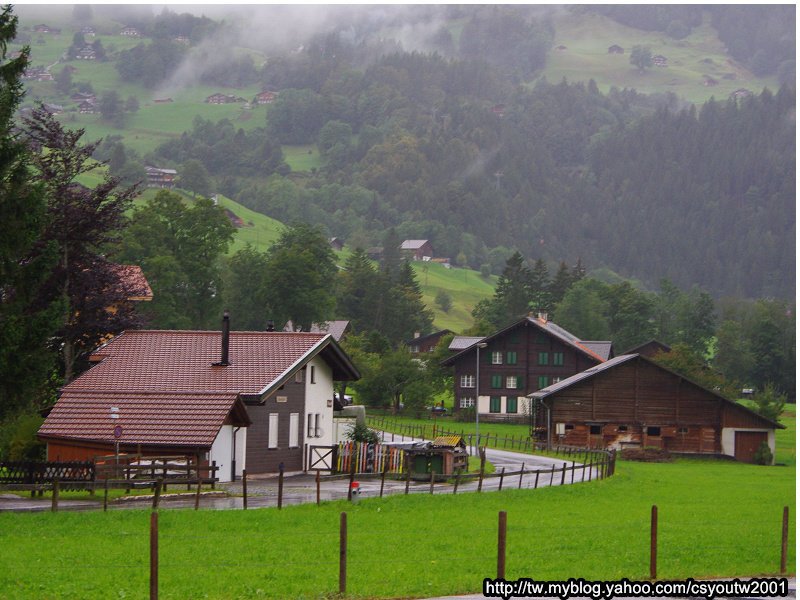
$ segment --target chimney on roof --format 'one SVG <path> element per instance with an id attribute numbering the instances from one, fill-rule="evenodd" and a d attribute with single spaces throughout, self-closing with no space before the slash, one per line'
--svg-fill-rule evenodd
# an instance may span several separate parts
<path id="1" fill-rule="evenodd" d="M 229 313 L 226 309 L 223 314 L 222 328 L 221 359 L 219 363 L 213 363 L 214 366 L 227 366 L 230 364 L 229 359 L 229 350 L 230 322 Z"/>
<path id="2" fill-rule="evenodd" d="M 266 331 L 269 332 L 273 332 L 275 331 L 274 322 L 273 320 L 268 320 L 267 322 Z"/>
<path id="3" fill-rule="evenodd" d="M 420 337 L 421 336 L 421 332 L 419 331 L 415 331 L 414 334 L 414 339 L 416 339 Z"/>
<path id="4" fill-rule="evenodd" d="M 546 323 L 548 320 L 548 313 L 545 311 L 539 311 L 538 314 L 538 319 Z"/>

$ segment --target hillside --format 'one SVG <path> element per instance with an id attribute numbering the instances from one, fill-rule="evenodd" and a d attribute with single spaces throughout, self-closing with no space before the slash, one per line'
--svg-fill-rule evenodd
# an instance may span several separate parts
<path id="1" fill-rule="evenodd" d="M 243 34 L 247 28 L 233 11 L 225 24 L 195 17 L 184 19 L 202 32 L 182 47 L 162 32 L 180 19 L 172 13 L 121 12 L 159 38 L 120 36 L 124 19 L 96 9 L 94 43 L 101 43 L 108 61 L 57 61 L 74 42 L 77 26 L 67 10 L 46 17 L 59 33 L 33 33 L 42 16 L 21 18 L 35 67 L 47 68 L 56 81 L 27 81 L 28 103 L 39 100 L 63 105 L 62 121 L 87 130 L 87 138 L 117 136 L 125 166 L 149 164 L 180 169 L 188 161 L 199 161 L 209 174 L 211 191 L 280 222 L 308 221 L 355 246 L 378 246 L 386 230 L 394 227 L 402 238 L 431 239 L 439 256 L 459 257 L 475 272 L 487 265 L 496 276 L 512 250 L 518 249 L 531 260 L 541 258 L 553 270 L 559 262 L 582 259 L 589 269 L 608 269 L 652 287 L 667 276 L 683 288 L 700 285 L 716 295 L 793 297 L 794 283 L 779 275 L 793 268 L 793 208 L 793 111 L 793 88 L 778 90 L 778 72 L 758 59 L 763 27 L 737 51 L 742 61 L 730 57 L 719 35 L 733 32 L 723 8 L 694 11 L 700 18 L 681 36 L 624 25 L 597 10 L 499 6 L 495 7 L 422 7 L 383 14 L 381 27 L 369 11 L 331 11 L 326 33 L 309 29 L 305 44 L 282 46 Z M 79 113 L 71 91 L 91 86 L 101 105 L 110 91 L 132 107 L 114 117 Z M 157 47 L 173 53 L 174 71 L 161 64 L 163 78 L 121 78 L 133 51 L 153 62 Z M 635 44 L 664 56 L 666 65 L 637 69 L 628 60 Z M 207 72 L 187 73 L 198 58 L 222 56 Z M 268 106 L 247 103 L 263 88 L 279 92 Z M 239 236 L 260 244 L 262 235 L 253 217 Z M 215 106 L 204 100 L 216 91 L 244 100 Z M 440 314 L 437 323 L 463 318 Z M 60 73 L 72 68 L 68 86 Z M 624 53 L 607 52 L 616 43 Z M 726 101 L 738 89 L 742 98 Z"/>

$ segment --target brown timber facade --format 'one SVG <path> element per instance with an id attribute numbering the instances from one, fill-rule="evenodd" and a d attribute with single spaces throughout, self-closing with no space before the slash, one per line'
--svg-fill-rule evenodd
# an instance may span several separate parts
<path id="1" fill-rule="evenodd" d="M 654 447 L 678 453 L 709 454 L 723 454 L 752 462 L 755 450 L 761 441 L 766 441 L 774 454 L 775 447 L 774 432 L 779 425 L 639 355 L 634 354 L 621 356 L 530 395 L 534 405 L 534 422 L 541 434 L 553 444 L 615 449 Z"/>
<path id="2" fill-rule="evenodd" d="M 528 317 L 472 345 L 446 360 L 441 364 L 454 367 L 454 394 L 456 411 L 474 406 L 477 397 L 478 410 L 482 419 L 489 421 L 530 421 L 529 394 L 604 362 L 611 353 L 611 342 L 583 342 L 548 320 L 544 315 L 536 318 Z"/>

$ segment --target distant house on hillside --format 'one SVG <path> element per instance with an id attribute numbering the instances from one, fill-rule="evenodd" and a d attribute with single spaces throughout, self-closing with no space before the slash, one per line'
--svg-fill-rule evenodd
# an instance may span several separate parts
<path id="1" fill-rule="evenodd" d="M 71 95 L 70 98 L 72 101 L 79 102 L 87 101 L 90 102 L 96 102 L 96 98 L 95 94 L 91 93 L 76 92 Z"/>
<path id="2" fill-rule="evenodd" d="M 401 252 L 412 258 L 412 260 L 430 260 L 434 255 L 432 246 L 428 240 L 404 240 L 400 246 Z"/>
<path id="3" fill-rule="evenodd" d="M 329 244 L 331 248 L 336 251 L 340 251 L 343 250 L 345 243 L 341 238 L 335 237 L 329 238 Z"/>
<path id="4" fill-rule="evenodd" d="M 718 85 L 719 82 L 714 78 L 708 75 L 703 75 L 703 79 L 702 84 L 707 87 L 712 87 Z"/>
<path id="5" fill-rule="evenodd" d="M 86 101 L 82 101 L 78 106 L 79 114 L 95 114 L 97 110 L 94 102 Z"/>
<path id="6" fill-rule="evenodd" d="M 207 97 L 205 100 L 206 103 L 215 104 L 221 104 L 234 103 L 239 101 L 243 101 L 243 99 L 238 98 L 234 95 L 224 94 L 220 93 L 216 93 Z"/>
<path id="7" fill-rule="evenodd" d="M 497 104 L 493 106 L 492 105 L 491 111 L 494 115 L 501 118 L 505 116 L 506 105 L 504 104 Z"/>
<path id="8" fill-rule="evenodd" d="M 256 95 L 253 101 L 253 104 L 263 105 L 266 104 L 270 104 L 274 101 L 277 96 L 277 92 L 267 91 L 262 91 Z"/>
<path id="9" fill-rule="evenodd" d="M 665 56 L 661 55 L 656 55 L 652 57 L 652 64 L 657 67 L 667 67 L 667 59 Z"/>
<path id="10" fill-rule="evenodd" d="M 189 45 L 190 43 L 190 39 L 186 36 L 180 35 L 173 38 L 173 41 L 180 44 L 185 45 Z"/>
<path id="11" fill-rule="evenodd" d="M 177 174 L 177 170 L 160 168 L 150 166 L 146 166 L 145 169 L 147 177 L 147 187 L 158 188 L 170 188 L 174 187 Z"/>
<path id="12" fill-rule="evenodd" d="M 124 28 L 120 31 L 120 35 L 131 37 L 141 37 L 141 33 L 138 29 L 134 27 L 129 26 Z"/>
<path id="13" fill-rule="evenodd" d="M 166 97 L 168 98 L 157 98 L 152 101 L 157 104 L 166 103 L 171 103 L 175 101 L 170 97 Z"/>
<path id="14" fill-rule="evenodd" d="M 608 47 L 608 54 L 624 54 L 624 48 L 618 45 L 614 44 L 614 45 Z"/>
<path id="15" fill-rule="evenodd" d="M 81 34 L 85 35 L 94 36 L 96 33 L 94 27 L 90 26 L 83 26 L 81 30 Z"/>
<path id="16" fill-rule="evenodd" d="M 97 56 L 96 57 L 96 52 L 92 46 L 84 46 L 74 57 L 79 60 L 96 60 Z"/>
<path id="17" fill-rule="evenodd" d="M 422 336 L 419 332 L 415 332 L 415 336 L 413 339 L 404 341 L 404 344 L 408 347 L 411 354 L 418 355 L 433 352 L 441 339 L 445 336 L 452 333 L 448 328 Z"/>
<path id="18" fill-rule="evenodd" d="M 33 27 L 33 31 L 36 33 L 59 34 L 61 33 L 61 29 L 49 26 L 45 24 L 38 24 Z"/>
<path id="19" fill-rule="evenodd" d="M 747 98 L 753 96 L 753 92 L 747 89 L 743 88 L 739 88 L 730 94 L 729 98 L 738 99 Z"/>

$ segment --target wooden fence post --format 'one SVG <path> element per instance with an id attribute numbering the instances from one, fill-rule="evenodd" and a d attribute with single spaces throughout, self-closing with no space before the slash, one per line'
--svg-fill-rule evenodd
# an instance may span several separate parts
<path id="1" fill-rule="evenodd" d="M 386 456 L 384 454 L 383 461 L 383 467 L 381 473 L 381 480 L 380 493 L 379 497 L 383 497 L 385 481 L 386 474 L 388 469 L 388 461 Z"/>
<path id="2" fill-rule="evenodd" d="M 434 491 L 435 473 L 433 468 L 431 464 L 430 483 L 430 494 L 433 495 Z"/>
<path id="3" fill-rule="evenodd" d="M 658 510 L 656 505 L 653 505 L 651 509 L 651 529 L 650 552 L 650 580 L 657 580 L 657 538 L 658 516 Z"/>
<path id="4" fill-rule="evenodd" d="M 787 555 L 788 533 L 789 507 L 784 505 L 783 512 L 782 527 L 781 550 L 780 572 L 781 576 L 786 574 L 787 564 Z"/>
<path id="5" fill-rule="evenodd" d="M 411 471 L 411 465 L 410 456 L 406 453 L 404 457 L 405 461 L 406 472 L 405 489 L 406 496 L 409 492 L 410 481 Z"/>
<path id="6" fill-rule="evenodd" d="M 316 503 L 318 507 L 320 504 L 320 471 L 318 470 L 317 469 L 315 478 L 316 490 Z"/>
<path id="7" fill-rule="evenodd" d="M 522 485 L 523 476 L 525 471 L 525 463 L 522 463 L 520 473 L 519 481 L 518 485 L 518 489 L 521 489 Z"/>
<path id="8" fill-rule="evenodd" d="M 454 487 L 453 494 L 456 494 L 458 489 L 459 484 L 461 475 L 461 470 L 459 467 L 456 472 L 456 478 Z"/>
<path id="9" fill-rule="evenodd" d="M 538 469 L 537 468 L 535 479 L 535 484 L 534 489 L 538 489 L 539 477 L 540 473 Z"/>
<path id="10" fill-rule="evenodd" d="M 561 484 L 562 485 L 566 484 L 565 483 L 566 469 L 566 462 L 565 462 L 563 463 L 562 464 Z"/>
<path id="11" fill-rule="evenodd" d="M 482 492 L 482 486 L 484 477 L 485 469 L 485 449 L 478 448 L 480 455 L 480 468 L 479 479 L 478 492 Z"/>
<path id="12" fill-rule="evenodd" d="M 202 487 L 201 486 L 201 481 L 202 480 L 198 479 L 195 494 L 195 499 L 194 508 L 195 510 L 199 510 L 200 500 Z"/>
<path id="13" fill-rule="evenodd" d="M 552 487 L 554 478 L 555 467 L 555 463 L 552 464 L 551 472 L 551 476 L 549 485 Z"/>
<path id="14" fill-rule="evenodd" d="M 339 559 L 339 594 L 343 596 L 346 592 L 346 566 L 347 544 L 347 514 L 344 512 L 340 512 L 340 536 Z"/>
<path id="15" fill-rule="evenodd" d="M 150 600 L 157 600 L 158 596 L 158 512 L 151 512 L 150 521 Z"/>
<path id="16" fill-rule="evenodd" d="M 575 461 L 572 461 L 571 468 L 571 483 L 574 483 L 575 477 Z"/>
<path id="17" fill-rule="evenodd" d="M 498 544 L 497 567 L 497 579 L 505 579 L 506 553 L 507 511 L 500 511 L 498 517 Z"/>
<path id="18" fill-rule="evenodd" d="M 54 479 L 52 486 L 52 491 L 51 512 L 58 512 L 59 497 L 60 489 L 60 483 L 58 479 Z"/>
<path id="19" fill-rule="evenodd" d="M 108 501 L 109 481 L 107 477 L 104 481 L 104 495 L 103 508 L 104 512 L 107 511 L 108 505 Z"/>
<path id="20" fill-rule="evenodd" d="M 347 497 L 348 501 L 352 501 L 352 494 L 353 484 L 355 477 L 356 466 L 355 453 L 355 448 L 353 448 L 350 459 L 350 468 L 348 488 Z"/>
<path id="21" fill-rule="evenodd" d="M 284 473 L 284 464 L 282 461 L 279 465 L 278 493 L 278 500 L 277 506 L 279 510 L 282 508 L 283 495 Z"/>
<path id="22" fill-rule="evenodd" d="M 159 505 L 161 492 L 163 483 L 163 479 L 158 479 L 156 482 L 153 500 L 152 509 L 157 510 Z"/>
<path id="23" fill-rule="evenodd" d="M 504 477 L 505 467 L 502 467 L 501 470 L 500 479 L 499 484 L 498 491 L 502 491 Z"/>
<path id="24" fill-rule="evenodd" d="M 242 476 L 242 480 L 243 502 L 243 509 L 247 511 L 248 503 L 247 477 L 247 473 L 246 469 L 243 469 Z"/>

